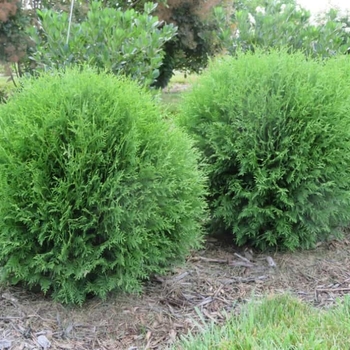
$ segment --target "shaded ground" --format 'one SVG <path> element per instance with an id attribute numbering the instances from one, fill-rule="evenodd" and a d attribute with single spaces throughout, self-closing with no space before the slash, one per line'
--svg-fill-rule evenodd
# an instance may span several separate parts
<path id="1" fill-rule="evenodd" d="M 238 250 L 227 242 L 209 239 L 204 250 L 194 253 L 187 261 L 185 265 L 176 269 L 169 276 L 156 277 L 145 285 L 145 293 L 141 296 L 110 296 L 107 301 L 91 300 L 82 308 L 63 306 L 54 303 L 41 295 L 28 292 L 18 288 L 0 288 L 0 349 L 44 349 L 48 340 L 51 344 L 50 349 L 113 349 L 165 349 L 179 337 L 189 331 L 196 332 L 204 322 L 223 323 L 230 313 L 238 313 L 241 304 L 250 299 L 253 291 L 256 297 L 265 294 L 289 292 L 319 307 L 328 307 L 334 304 L 336 298 L 350 293 L 350 235 L 346 240 L 320 244 L 315 250 L 294 253 L 256 254 L 250 250 Z"/>

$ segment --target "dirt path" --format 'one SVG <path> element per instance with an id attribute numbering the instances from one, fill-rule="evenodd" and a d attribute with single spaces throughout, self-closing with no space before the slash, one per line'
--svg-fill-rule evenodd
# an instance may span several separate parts
<path id="1" fill-rule="evenodd" d="M 256 254 L 250 250 L 238 250 L 226 242 L 222 242 L 212 239 L 208 241 L 204 250 L 194 253 L 182 267 L 176 268 L 169 276 L 156 277 L 145 285 L 145 293 L 141 296 L 111 295 L 107 301 L 91 300 L 82 308 L 63 306 L 52 302 L 40 294 L 29 293 L 19 288 L 2 288 L 0 295 L 0 349 L 44 349 L 40 344 L 51 343 L 50 349 L 100 349 L 121 350 L 130 349 L 165 349 L 181 335 L 190 331 L 195 332 L 203 320 L 220 324 L 225 321 L 230 313 L 239 313 L 240 306 L 251 298 L 252 293 L 258 297 L 265 294 L 290 292 L 318 307 L 328 307 L 334 304 L 336 298 L 350 292 L 350 245 L 348 236 L 346 240 L 320 244 L 315 250 L 294 253 Z"/>

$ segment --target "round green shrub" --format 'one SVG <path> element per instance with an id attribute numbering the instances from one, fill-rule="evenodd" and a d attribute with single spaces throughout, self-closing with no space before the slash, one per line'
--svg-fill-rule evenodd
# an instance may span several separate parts
<path id="1" fill-rule="evenodd" d="M 202 151 L 209 177 L 209 202 L 214 228 L 220 232 L 232 232 L 236 243 L 242 245 L 248 243 L 262 249 L 273 246 L 284 249 L 309 248 L 318 240 L 340 235 L 340 226 L 349 224 L 350 218 L 350 76 L 350 62 L 346 56 L 323 63 L 307 59 L 301 54 L 290 55 L 283 51 L 273 51 L 268 54 L 239 54 L 237 58 L 230 57 L 217 60 L 199 80 L 197 84 L 183 101 L 181 122 L 194 137 L 198 148 Z"/>
<path id="2" fill-rule="evenodd" d="M 86 68 L 81 71 L 71 69 L 27 81 L 21 91 L 0 108 L 0 271 L 2 280 L 14 284 L 20 283 L 50 293 L 56 301 L 80 304 L 89 296 L 105 297 L 108 292 L 114 290 L 128 292 L 140 291 L 142 281 L 154 273 L 162 273 L 173 264 L 184 258 L 190 249 L 199 247 L 202 242 L 201 226 L 205 213 L 205 178 L 198 168 L 198 158 L 187 135 L 162 117 L 150 94 L 130 81 L 105 74 L 98 75 L 94 70 Z"/>

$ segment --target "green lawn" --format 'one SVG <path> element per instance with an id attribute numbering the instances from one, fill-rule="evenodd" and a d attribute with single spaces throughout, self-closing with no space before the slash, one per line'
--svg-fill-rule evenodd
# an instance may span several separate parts
<path id="1" fill-rule="evenodd" d="M 172 85 L 177 84 L 190 84 L 196 81 L 198 77 L 198 75 L 196 74 L 190 74 L 186 75 L 182 72 L 180 72 L 176 71 L 170 81 L 169 85 L 170 89 Z"/>
<path id="2" fill-rule="evenodd" d="M 166 107 L 167 112 L 171 114 L 176 114 L 178 110 L 178 105 L 181 99 L 183 93 L 184 93 L 188 86 L 195 82 L 199 76 L 197 74 L 193 74 L 185 76 L 183 72 L 175 72 L 175 73 L 168 85 L 162 92 L 161 97 L 162 104 Z"/>
<path id="3" fill-rule="evenodd" d="M 173 114 L 177 113 L 178 109 L 178 105 L 181 99 L 182 93 L 183 92 L 162 92 L 161 99 L 162 104 L 165 108 L 165 110 Z"/>
<path id="4" fill-rule="evenodd" d="M 233 317 L 227 325 L 219 327 L 215 326 L 208 327 L 199 335 L 186 337 L 172 348 L 176 350 L 274 350 L 278 349 L 283 350 L 315 350 L 350 349 L 350 297 L 345 297 L 344 302 L 333 309 L 327 310 L 317 309 L 288 295 L 267 297 L 262 301 L 253 301 L 244 308 L 239 316 Z"/>
<path id="5" fill-rule="evenodd" d="M 9 84 L 8 79 L 9 78 L 1 75 L 0 76 L 0 88 L 1 88 L 8 85 Z"/>

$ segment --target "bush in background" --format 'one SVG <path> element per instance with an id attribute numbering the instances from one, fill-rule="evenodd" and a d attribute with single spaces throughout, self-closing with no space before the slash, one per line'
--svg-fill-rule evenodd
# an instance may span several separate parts
<path id="1" fill-rule="evenodd" d="M 15 64 L 19 70 L 19 65 L 25 58 L 29 45 L 29 41 L 25 31 L 26 26 L 29 24 L 29 20 L 22 8 L 22 1 L 14 0 L 0 1 L 0 60 L 1 64 Z"/>
<path id="2" fill-rule="evenodd" d="M 176 27 L 171 24 L 167 25 L 161 24 L 156 17 L 151 15 L 157 5 L 146 3 L 142 14 L 132 9 L 123 10 L 114 8 L 104 8 L 102 3 L 93 1 L 87 14 L 80 22 L 72 22 L 69 42 L 64 44 L 67 37 L 69 17 L 67 13 L 50 10 L 39 11 L 41 19 L 41 29 L 33 26 L 30 31 L 31 36 L 36 45 L 30 59 L 37 65 L 35 70 L 57 68 L 61 68 L 73 64 L 83 64 L 87 63 L 102 70 L 107 70 L 115 74 L 124 74 L 138 81 L 146 86 L 153 84 L 159 76 L 164 54 L 163 45 L 176 35 Z"/>
<path id="3" fill-rule="evenodd" d="M 82 303 L 89 294 L 104 298 L 111 289 L 130 292 L 140 291 L 140 282 L 154 273 L 162 273 L 172 264 L 184 258 L 190 249 L 201 245 L 201 226 L 205 205 L 204 178 L 197 166 L 197 156 L 188 137 L 173 125 L 163 120 L 150 95 L 128 80 L 105 74 L 99 75 L 90 69 L 69 69 L 64 73 L 53 73 L 25 82 L 23 90 L 0 108 L 0 252 L 1 278 L 11 284 L 23 283 L 30 287 L 40 287 L 43 292 L 52 292 L 53 299 L 63 302 Z"/>
<path id="4" fill-rule="evenodd" d="M 313 19 L 311 12 L 301 7 L 296 0 L 276 0 L 268 2 L 264 0 L 244 0 L 235 2 L 232 17 L 227 21 L 227 12 L 219 8 L 215 10 L 216 17 L 221 29 L 219 36 L 224 49 L 231 54 L 241 50 L 245 51 L 259 49 L 269 50 L 273 48 L 279 48 L 287 47 L 289 52 L 301 51 L 309 56 L 327 58 L 346 51 L 350 44 L 349 28 L 349 15 L 343 14 L 338 10 L 333 8 Z M 227 25 L 230 21 L 232 25 Z"/>
<path id="5" fill-rule="evenodd" d="M 109 23 L 105 23 L 107 14 L 115 13 L 116 8 L 119 14 L 125 12 L 124 20 L 119 23 L 119 19 L 115 20 L 117 31 L 125 30 L 124 36 L 128 39 L 133 38 L 134 47 L 139 48 L 140 43 L 137 37 L 140 37 L 144 56 L 137 51 L 132 55 L 137 61 L 132 65 L 134 69 L 150 65 L 149 58 L 154 56 L 148 46 L 154 47 L 155 41 L 151 40 L 157 28 L 163 36 L 170 24 L 177 27 L 177 35 L 167 35 L 161 46 L 162 62 L 158 69 L 156 80 L 152 83 L 153 87 L 162 88 L 167 85 L 175 70 L 181 70 L 185 72 L 199 72 L 207 65 L 208 57 L 214 55 L 220 47 L 217 32 L 219 28 L 216 21 L 213 17 L 213 8 L 225 1 L 219 0 L 175 0 L 159 1 L 139 0 L 135 1 L 123 0 L 119 1 L 113 0 L 106 0 L 98 2 L 98 7 L 103 13 L 93 24 L 87 16 L 89 9 L 89 2 L 84 0 L 75 0 L 72 18 L 74 23 L 73 28 L 77 28 L 81 22 L 84 28 L 91 26 L 90 32 L 83 35 L 79 32 L 78 38 L 87 37 L 87 42 L 91 43 L 90 34 L 94 33 L 94 45 L 98 43 L 97 55 L 104 52 L 114 60 L 115 52 L 110 52 L 110 48 L 116 40 L 116 35 L 108 33 Z M 52 50 L 54 59 L 60 58 L 56 51 L 66 59 L 67 55 L 63 48 L 68 26 L 67 15 L 70 11 L 70 1 L 63 0 L 33 1 L 33 9 L 26 12 L 34 18 L 33 23 L 38 28 L 45 27 L 45 34 L 38 30 L 36 34 L 32 35 L 38 45 L 31 48 L 32 56 L 40 64 L 43 51 Z M 50 10 L 55 19 L 44 19 L 49 23 L 45 25 L 38 23 L 36 19 L 42 18 L 47 12 L 43 9 Z M 150 15 L 158 16 L 158 26 L 154 23 L 145 25 L 145 19 L 149 22 L 155 21 Z M 74 48 L 74 56 L 87 51 L 85 47 L 80 47 L 80 51 Z M 26 71 L 33 73 L 33 65 L 26 64 Z M 134 14 L 134 21 L 129 25 L 130 12 Z M 51 34 L 57 33 L 57 41 L 52 40 Z M 107 45 L 106 38 L 111 41 L 112 45 Z M 116 52 L 121 52 L 118 42 Z M 107 35 L 95 34 L 107 31 Z M 147 37 L 145 45 L 143 38 Z M 46 59 L 51 59 L 46 53 Z M 100 30 L 106 26 L 107 30 Z M 65 54 L 60 53 L 60 48 Z M 125 61 L 130 60 L 127 56 Z M 77 46 L 84 46 L 84 43 Z M 147 44 L 152 41 L 152 45 Z"/>
<path id="6" fill-rule="evenodd" d="M 233 233 L 235 241 L 241 245 L 249 242 L 261 249 L 273 246 L 290 249 L 309 248 L 319 239 L 337 235 L 339 226 L 348 224 L 350 219 L 350 175 L 350 121 L 349 117 L 350 99 L 349 58 L 344 56 L 323 64 L 307 59 L 301 54 L 288 54 L 283 51 L 272 51 L 269 55 L 261 52 L 241 54 L 236 58 L 226 58 L 213 63 L 184 101 L 182 123 L 195 138 L 197 146 L 203 153 L 209 175 L 210 187 L 209 202 L 215 227 L 220 227 Z"/>

